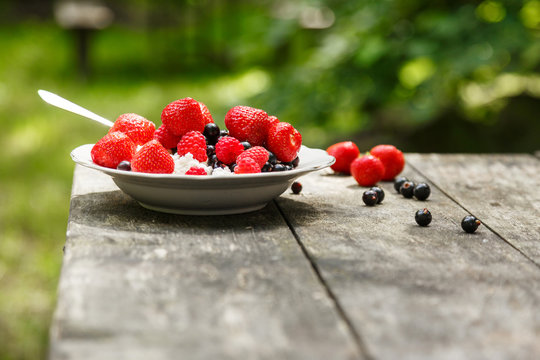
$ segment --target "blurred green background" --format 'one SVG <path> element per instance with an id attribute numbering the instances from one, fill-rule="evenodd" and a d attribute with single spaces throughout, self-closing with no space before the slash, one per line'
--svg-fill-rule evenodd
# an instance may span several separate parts
<path id="1" fill-rule="evenodd" d="M 39 89 L 51 90 L 112 120 L 125 111 L 139 113 L 159 125 L 162 108 L 173 100 L 189 96 L 206 103 L 220 126 L 229 107 L 242 104 L 261 108 L 298 127 L 307 146 L 324 148 L 336 141 L 355 140 L 362 152 L 379 143 L 391 143 L 408 152 L 534 152 L 540 148 L 540 1 L 380 0 L 259 1 L 235 0 L 177 1 L 167 0 L 109 1 L 93 8 L 100 30 L 84 30 L 93 26 L 69 4 L 40 0 L 28 1 L 2 0 L 0 8 L 0 359 L 36 359 L 46 357 L 48 329 L 53 311 L 67 221 L 73 165 L 68 153 L 79 144 L 96 142 L 107 130 L 101 125 L 44 104 L 35 92 Z"/>

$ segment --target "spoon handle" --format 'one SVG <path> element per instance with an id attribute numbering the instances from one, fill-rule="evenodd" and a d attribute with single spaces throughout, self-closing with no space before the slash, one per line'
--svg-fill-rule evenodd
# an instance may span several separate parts
<path id="1" fill-rule="evenodd" d="M 114 123 L 88 110 L 65 99 L 55 94 L 45 90 L 38 90 L 38 95 L 46 102 L 52 105 L 57 107 L 74 113 L 98 122 L 111 128 Z"/>

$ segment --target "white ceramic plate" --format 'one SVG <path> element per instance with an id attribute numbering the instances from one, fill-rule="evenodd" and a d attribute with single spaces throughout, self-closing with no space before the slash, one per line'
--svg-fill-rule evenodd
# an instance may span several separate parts
<path id="1" fill-rule="evenodd" d="M 268 202 L 282 194 L 292 183 L 295 179 L 304 174 L 325 168 L 333 164 L 336 160 L 322 149 L 311 149 L 303 145 L 299 153 L 300 161 L 298 167 L 290 171 L 222 176 L 198 176 L 167 174 L 150 174 L 124 171 L 103 167 L 92 163 L 90 152 L 94 144 L 87 144 L 76 148 L 71 153 L 72 159 L 78 164 L 98 170 L 111 176 L 113 180 L 120 189 L 137 201 L 144 207 L 152 210 L 171 213 L 193 215 L 209 215 L 232 214 L 253 211 L 263 208 Z"/>

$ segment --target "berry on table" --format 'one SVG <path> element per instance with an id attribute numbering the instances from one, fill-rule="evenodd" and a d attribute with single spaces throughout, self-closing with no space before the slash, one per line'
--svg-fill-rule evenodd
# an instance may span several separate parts
<path id="1" fill-rule="evenodd" d="M 415 220 L 419 226 L 428 226 L 432 220 L 432 216 L 428 209 L 424 208 L 425 209 L 419 210 L 415 213 Z"/>
<path id="2" fill-rule="evenodd" d="M 356 144 L 350 141 L 345 141 L 334 144 L 327 148 L 327 153 L 335 158 L 335 163 L 331 167 L 332 170 L 346 174 L 350 174 L 350 164 L 359 156 L 360 152 Z"/>
<path id="3" fill-rule="evenodd" d="M 351 164 L 350 170 L 352 175 L 357 182 L 361 186 L 373 186 L 382 179 L 384 172 L 384 166 L 382 162 L 377 158 L 371 155 L 365 155 L 355 159 Z"/>
<path id="4" fill-rule="evenodd" d="M 362 198 L 363 202 L 368 206 L 373 206 L 377 204 L 378 202 L 378 196 L 377 192 L 371 189 L 369 190 L 364 191 Z"/>
<path id="5" fill-rule="evenodd" d="M 414 187 L 414 191 L 413 192 L 415 197 L 419 200 L 423 201 L 427 199 L 430 195 L 431 191 L 430 192 L 430 187 L 428 184 L 424 183 L 419 183 Z"/>
<path id="6" fill-rule="evenodd" d="M 131 165 L 130 161 L 129 161 L 123 160 L 125 161 L 122 161 L 118 164 L 117 169 L 120 170 L 127 171 L 131 171 Z"/>
<path id="7" fill-rule="evenodd" d="M 406 198 L 412 198 L 414 194 L 415 183 L 411 181 L 406 181 L 401 185 L 400 189 L 400 193 Z"/>
<path id="8" fill-rule="evenodd" d="M 400 188 L 403 183 L 407 181 L 409 181 L 409 179 L 405 177 L 401 176 L 397 177 L 396 177 L 394 181 L 394 188 L 398 194 L 399 192 L 400 194 Z"/>
<path id="9" fill-rule="evenodd" d="M 468 233 L 474 233 L 481 224 L 481 221 L 474 216 L 472 215 L 467 215 L 462 219 L 461 226 L 464 231 Z"/>
<path id="10" fill-rule="evenodd" d="M 296 181 L 291 185 L 291 189 L 293 193 L 294 194 L 298 194 L 302 191 L 302 187 L 303 188 L 301 183 Z"/>
<path id="11" fill-rule="evenodd" d="M 403 153 L 394 146 L 392 145 L 377 145 L 370 150 L 370 154 L 380 159 L 385 167 L 385 171 L 382 180 L 386 181 L 390 181 L 394 179 L 403 169 L 405 164 L 405 159 Z"/>
<path id="12" fill-rule="evenodd" d="M 378 196 L 377 202 L 378 204 L 382 202 L 384 199 L 385 195 L 384 191 L 381 187 L 377 186 L 376 186 L 369 189 L 375 191 L 377 194 L 377 198 Z"/>

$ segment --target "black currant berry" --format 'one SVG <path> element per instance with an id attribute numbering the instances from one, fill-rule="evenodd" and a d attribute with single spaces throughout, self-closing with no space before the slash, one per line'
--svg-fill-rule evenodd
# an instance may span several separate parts
<path id="1" fill-rule="evenodd" d="M 263 167 L 262 166 L 261 172 L 271 172 L 273 169 L 273 165 L 268 162 L 267 161 Z"/>
<path id="2" fill-rule="evenodd" d="M 213 145 L 207 145 L 206 152 L 207 152 L 207 156 L 210 157 L 215 154 L 215 146 Z"/>
<path id="3" fill-rule="evenodd" d="M 211 145 L 215 145 L 217 142 L 220 135 L 220 130 L 218 125 L 214 123 L 209 123 L 205 125 L 204 129 L 203 134 L 206 138 L 208 144 Z"/>
<path id="4" fill-rule="evenodd" d="M 276 157 L 272 152 L 268 151 L 269 155 L 269 159 L 268 162 L 273 165 L 276 165 L 277 162 L 277 158 Z"/>
<path id="5" fill-rule="evenodd" d="M 425 183 L 418 183 L 414 188 L 414 195 L 417 199 L 422 201 L 427 199 L 430 195 L 431 191 L 429 185 Z"/>
<path id="6" fill-rule="evenodd" d="M 302 190 L 302 184 L 300 182 L 296 182 L 296 181 L 291 185 L 291 189 L 294 194 L 299 194 Z"/>
<path id="7" fill-rule="evenodd" d="M 292 163 L 293 168 L 296 168 L 299 164 L 299 157 L 297 157 L 292 161 L 291 165 Z"/>
<path id="8" fill-rule="evenodd" d="M 407 181 L 409 181 L 406 177 L 400 176 L 401 177 L 397 177 L 394 181 L 394 188 L 399 194 L 400 192 L 400 188 L 403 183 Z"/>
<path id="9" fill-rule="evenodd" d="M 377 204 L 378 200 L 378 195 L 376 191 L 369 189 L 371 190 L 366 190 L 363 194 L 362 199 L 364 203 L 368 206 L 373 206 Z"/>
<path id="10" fill-rule="evenodd" d="M 244 150 L 247 150 L 252 147 L 250 143 L 246 141 L 241 142 L 242 146 L 243 144 Z"/>
<path id="11" fill-rule="evenodd" d="M 227 130 L 221 130 L 219 134 L 220 138 L 221 137 L 229 136 L 229 131 Z"/>
<path id="12" fill-rule="evenodd" d="M 428 226 L 432 220 L 432 216 L 428 209 L 424 208 L 425 209 L 419 210 L 415 213 L 415 220 L 419 226 Z"/>
<path id="13" fill-rule="evenodd" d="M 400 193 L 406 198 L 412 198 L 414 193 L 414 189 L 415 185 L 414 182 L 410 181 L 406 181 L 401 185 L 400 189 Z"/>
<path id="14" fill-rule="evenodd" d="M 273 171 L 285 171 L 288 169 L 285 166 L 285 165 L 279 163 L 274 165 Z"/>
<path id="15" fill-rule="evenodd" d="M 234 163 L 230 165 L 229 164 L 229 168 L 231 172 L 235 172 L 234 171 L 237 165 L 238 164 Z"/>
<path id="16" fill-rule="evenodd" d="M 127 171 L 131 171 L 131 163 L 129 161 L 123 160 L 125 161 L 121 161 L 117 166 L 117 169 L 120 170 Z"/>
<path id="17" fill-rule="evenodd" d="M 384 191 L 381 187 L 377 186 L 376 186 L 369 189 L 375 191 L 377 193 L 378 199 L 377 203 L 381 203 L 384 199 L 385 195 Z"/>
<path id="18" fill-rule="evenodd" d="M 461 225 L 463 230 L 468 233 L 474 233 L 481 224 L 480 220 L 479 220 L 475 217 L 471 215 L 466 215 L 462 220 Z"/>

